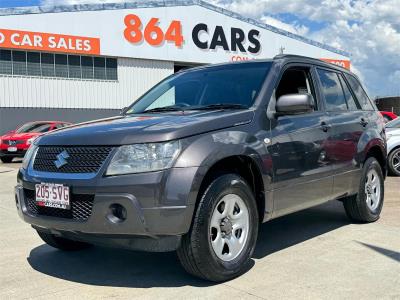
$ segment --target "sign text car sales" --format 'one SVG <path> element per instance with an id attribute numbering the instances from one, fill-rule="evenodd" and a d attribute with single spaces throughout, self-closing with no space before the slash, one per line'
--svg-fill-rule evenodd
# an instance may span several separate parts
<path id="1" fill-rule="evenodd" d="M 100 54 L 100 40 L 96 38 L 76 36 L 37 32 L 4 29 L 0 29 L 0 47 L 15 49 L 28 49 L 45 51 L 69 53 L 90 54 Z"/>
<path id="2" fill-rule="evenodd" d="M 214 50 L 219 48 L 226 51 L 235 52 L 239 51 L 244 54 L 257 54 L 261 49 L 261 45 L 259 39 L 260 31 L 253 29 L 246 32 L 239 28 L 232 27 L 226 30 L 223 26 L 216 26 L 212 28 L 204 23 L 199 23 L 193 27 L 191 37 L 193 42 L 199 49 L 206 50 Z M 128 14 L 124 20 L 125 26 L 124 35 L 125 39 L 131 43 L 138 44 L 144 41 L 152 46 L 159 46 L 166 42 L 174 43 L 176 47 L 182 48 L 185 40 L 182 34 L 182 26 L 181 22 L 177 20 L 173 20 L 165 31 L 159 26 L 160 22 L 158 18 L 151 18 L 147 24 L 143 24 L 140 17 L 133 14 Z"/>

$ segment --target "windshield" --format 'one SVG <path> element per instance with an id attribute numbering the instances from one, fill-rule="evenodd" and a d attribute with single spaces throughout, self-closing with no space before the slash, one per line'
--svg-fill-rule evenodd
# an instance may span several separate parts
<path id="1" fill-rule="evenodd" d="M 16 130 L 16 133 L 42 133 L 46 132 L 50 130 L 51 124 L 45 123 L 27 123 Z"/>
<path id="2" fill-rule="evenodd" d="M 400 128 L 400 119 L 399 117 L 389 122 L 385 125 L 388 128 Z"/>
<path id="3" fill-rule="evenodd" d="M 254 102 L 263 82 L 271 67 L 272 62 L 261 62 L 259 63 L 250 63 L 232 64 L 187 71 L 173 75 L 157 85 L 126 110 L 126 114 L 140 113 L 154 111 L 186 110 L 207 108 L 249 108 Z"/>

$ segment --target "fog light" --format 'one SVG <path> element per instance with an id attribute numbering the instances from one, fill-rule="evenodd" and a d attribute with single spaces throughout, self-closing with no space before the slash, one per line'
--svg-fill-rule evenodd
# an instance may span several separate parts
<path id="1" fill-rule="evenodd" d="M 120 223 L 126 220 L 127 216 L 127 213 L 126 208 L 119 204 L 114 204 L 110 205 L 109 210 L 107 217 L 111 222 L 116 223 Z"/>

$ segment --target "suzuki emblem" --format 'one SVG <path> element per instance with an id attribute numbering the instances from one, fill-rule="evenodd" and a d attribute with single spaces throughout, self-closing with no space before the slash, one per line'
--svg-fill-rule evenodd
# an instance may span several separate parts
<path id="1" fill-rule="evenodd" d="M 67 151 L 65 150 L 56 156 L 57 158 L 58 159 L 54 161 L 54 163 L 57 168 L 61 168 L 62 167 L 68 163 L 67 160 L 70 157 Z"/>

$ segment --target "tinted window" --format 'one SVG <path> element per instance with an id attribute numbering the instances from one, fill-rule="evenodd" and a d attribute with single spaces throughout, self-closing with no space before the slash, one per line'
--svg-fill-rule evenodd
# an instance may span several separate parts
<path id="1" fill-rule="evenodd" d="M 51 125 L 47 123 L 27 123 L 16 130 L 16 133 L 20 133 L 37 132 L 47 132 L 51 127 Z"/>
<path id="2" fill-rule="evenodd" d="M 81 57 L 82 71 L 82 78 L 89 79 L 93 79 L 94 70 L 93 69 L 93 57 L 83 56 Z"/>
<path id="3" fill-rule="evenodd" d="M 33 76 L 39 76 L 41 75 L 40 60 L 40 53 L 36 52 L 28 52 L 27 55 L 27 74 Z"/>
<path id="4" fill-rule="evenodd" d="M 319 69 L 317 71 L 319 76 L 322 87 L 322 91 L 325 101 L 326 106 L 326 110 L 329 111 L 347 110 L 346 101 L 344 95 L 337 73 L 325 70 Z"/>
<path id="5" fill-rule="evenodd" d="M 118 76 L 117 75 L 117 59 L 113 58 L 107 58 L 106 61 L 106 78 L 109 80 L 117 80 Z"/>
<path id="6" fill-rule="evenodd" d="M 14 51 L 12 52 L 13 68 L 13 74 L 16 75 L 26 75 L 27 72 L 26 67 L 26 52 L 20 51 Z"/>
<path id="7" fill-rule="evenodd" d="M 355 94 L 359 103 L 360 103 L 363 110 L 374 110 L 370 100 L 361 85 L 356 78 L 348 74 L 345 74 L 346 78 L 347 79 L 349 83 L 351 88 Z"/>
<path id="8" fill-rule="evenodd" d="M 81 65 L 80 56 L 72 55 L 68 55 L 68 63 L 69 77 L 72 78 L 82 78 L 81 69 Z"/>
<path id="9" fill-rule="evenodd" d="M 58 77 L 67 77 L 68 79 L 68 60 L 67 55 L 57 54 L 55 56 L 55 76 Z"/>
<path id="10" fill-rule="evenodd" d="M 94 78 L 97 79 L 106 79 L 106 73 L 105 62 L 105 58 L 103 57 L 94 57 Z"/>
<path id="11" fill-rule="evenodd" d="M 349 110 L 351 110 L 353 111 L 361 109 L 361 107 L 357 100 L 355 99 L 354 98 L 349 88 L 342 75 L 339 75 L 339 77 L 343 90 L 347 103 Z"/>
<path id="12" fill-rule="evenodd" d="M 54 58 L 54 54 L 45 53 L 41 53 L 41 60 L 42 76 L 54 77 L 55 73 Z"/>
<path id="13" fill-rule="evenodd" d="M 271 63 L 258 63 L 236 64 L 197 69 L 175 74 L 162 82 L 156 86 L 135 103 L 126 113 L 140 113 L 149 109 L 158 108 L 176 105 L 186 109 L 195 109 L 199 107 L 217 104 L 239 104 L 249 108 L 253 103 L 265 78 L 271 67 Z"/>
<path id="14" fill-rule="evenodd" d="M 12 74 L 12 66 L 11 51 L 9 50 L 0 50 L 0 74 Z"/>

